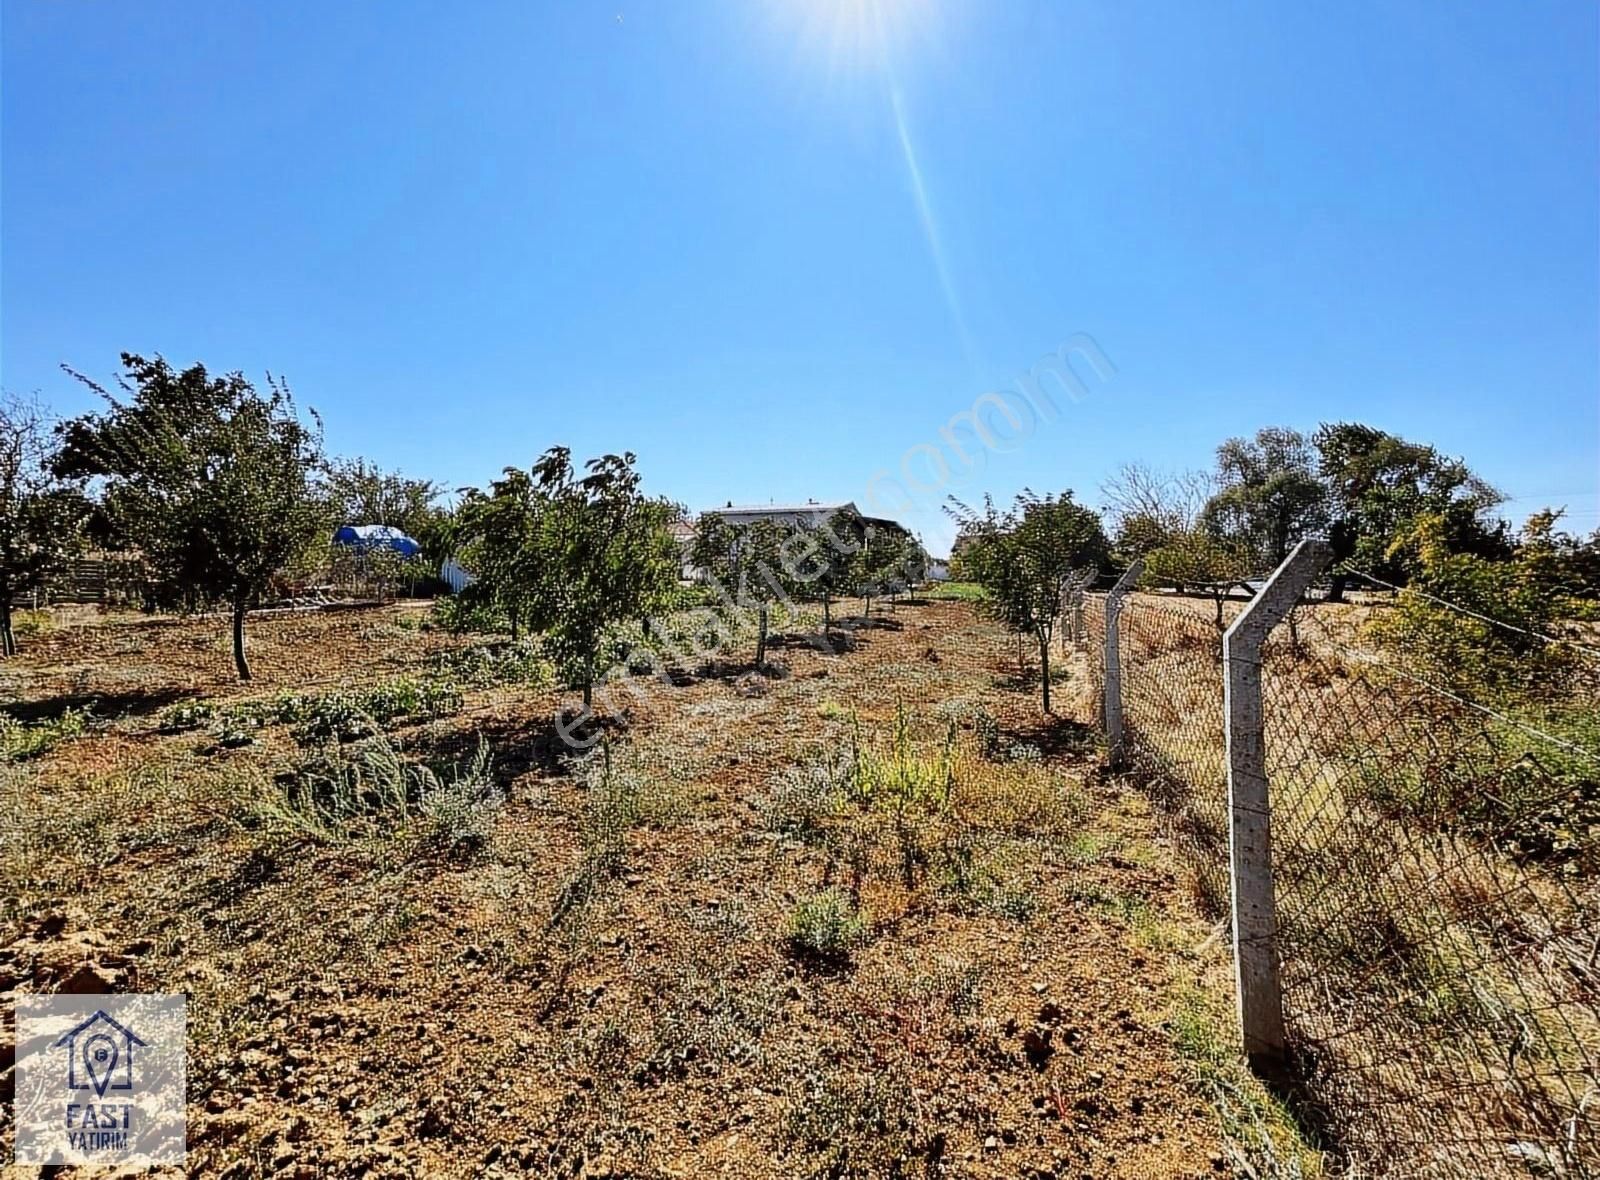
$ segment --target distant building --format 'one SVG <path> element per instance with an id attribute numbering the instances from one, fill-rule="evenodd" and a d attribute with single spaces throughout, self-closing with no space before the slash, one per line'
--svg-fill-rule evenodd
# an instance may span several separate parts
<path id="1" fill-rule="evenodd" d="M 730 501 L 725 507 L 709 510 L 732 524 L 744 526 L 765 520 L 787 525 L 801 525 L 816 527 L 824 524 L 836 514 L 842 514 L 849 519 L 859 522 L 863 530 L 885 531 L 903 537 L 910 537 L 909 531 L 898 522 L 888 518 L 871 517 L 862 513 L 853 501 L 835 502 L 820 502 L 815 499 L 799 504 L 778 504 L 735 506 Z"/>
<path id="2" fill-rule="evenodd" d="M 745 527 L 763 520 L 786 525 L 802 525 L 814 527 L 824 524 L 837 512 L 860 519 L 861 514 L 853 502 L 823 502 L 809 500 L 802 504 L 778 504 L 735 506 L 730 500 L 725 507 L 708 510 L 731 524 Z"/>
<path id="3" fill-rule="evenodd" d="M 744 528 L 765 520 L 785 526 L 822 527 L 838 514 L 851 523 L 854 541 L 859 543 L 869 529 L 876 533 L 883 531 L 902 538 L 910 538 L 910 532 L 898 522 L 888 518 L 870 517 L 862 514 L 853 501 L 827 502 L 810 499 L 802 503 L 771 503 L 763 505 L 734 505 L 730 500 L 723 507 L 708 509 L 701 516 L 714 514 L 730 524 Z M 682 577 L 686 580 L 696 580 L 700 573 L 688 558 L 698 532 L 695 523 L 685 521 L 671 526 L 674 536 L 679 542 L 683 555 Z"/>
<path id="4" fill-rule="evenodd" d="M 691 559 L 692 548 L 699 532 L 691 521 L 677 520 L 668 525 L 668 531 L 678 545 L 680 557 L 680 579 L 686 581 L 695 580 L 696 571 Z"/>

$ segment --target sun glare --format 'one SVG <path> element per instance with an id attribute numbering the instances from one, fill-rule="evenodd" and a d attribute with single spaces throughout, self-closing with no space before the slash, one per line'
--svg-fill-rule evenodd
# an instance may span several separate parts
<path id="1" fill-rule="evenodd" d="M 792 35 L 800 55 L 808 62 L 821 62 L 831 73 L 848 74 L 882 70 L 891 67 L 891 56 L 908 53 L 920 45 L 936 40 L 943 9 L 931 0 L 778 0 L 779 16 L 787 34 Z"/>

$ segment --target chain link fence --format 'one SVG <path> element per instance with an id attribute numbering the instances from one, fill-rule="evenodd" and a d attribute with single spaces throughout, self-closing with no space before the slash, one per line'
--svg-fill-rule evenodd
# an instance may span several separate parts
<path id="1" fill-rule="evenodd" d="M 1269 783 L 1280 983 L 1299 1108 L 1363 1176 L 1600 1176 L 1600 754 L 1526 717 L 1497 712 L 1419 681 L 1367 640 L 1368 608 L 1303 600 L 1269 636 L 1261 652 L 1263 725 Z M 1230 887 L 1228 765 L 1222 634 L 1211 602 L 1135 592 L 1122 601 L 1118 622 L 1125 763 L 1158 802 L 1212 912 L 1227 914 Z M 1088 595 L 1079 645 L 1097 687 L 1104 692 L 1106 596 Z M 1594 708 L 1593 681 L 1582 676 L 1566 687 Z"/>

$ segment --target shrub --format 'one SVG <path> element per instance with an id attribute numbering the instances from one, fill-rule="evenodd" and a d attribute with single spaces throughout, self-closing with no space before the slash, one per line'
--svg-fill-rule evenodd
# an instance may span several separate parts
<path id="1" fill-rule="evenodd" d="M 423 718 L 432 719 L 458 711 L 462 703 L 461 691 L 449 680 L 398 678 L 357 693 L 338 692 L 302 697 L 291 696 L 281 697 L 274 703 L 272 714 L 276 720 L 297 725 L 293 736 L 302 746 L 330 740 L 348 742 L 375 735 L 382 724 L 402 719 Z"/>
<path id="2" fill-rule="evenodd" d="M 837 750 L 785 768 L 772 785 L 766 798 L 757 803 L 757 809 L 769 831 L 796 839 L 807 844 L 818 845 L 826 840 L 829 821 L 838 811 L 847 797 L 853 770 L 853 761 L 848 750 Z"/>
<path id="3" fill-rule="evenodd" d="M 294 712 L 304 718 L 295 728 L 293 736 L 299 744 L 308 745 L 326 741 L 349 742 L 372 736 L 377 733 L 375 721 L 364 714 L 359 702 L 355 696 L 342 693 L 328 693 L 313 698 L 302 708 L 297 706 Z"/>
<path id="4" fill-rule="evenodd" d="M 828 889 L 799 902 L 789 914 L 787 938 L 792 949 L 799 955 L 825 963 L 839 963 L 847 959 L 851 951 L 865 939 L 868 925 L 848 897 L 838 890 Z"/>
<path id="5" fill-rule="evenodd" d="M 454 595 L 438 599 L 434 602 L 429 623 L 431 627 L 454 634 L 500 634 L 510 631 L 510 622 L 504 611 L 494 604 L 482 601 L 470 595 Z"/>
<path id="6" fill-rule="evenodd" d="M 453 774 L 448 781 L 424 780 L 420 798 L 423 847 L 444 859 L 463 860 L 477 855 L 486 847 L 505 798 L 492 778 L 490 753 L 487 744 L 480 739 L 477 751 L 465 770 Z"/>
<path id="7" fill-rule="evenodd" d="M 169 707 L 160 714 L 158 720 L 158 732 L 165 734 L 176 734 L 200 729 L 210 724 L 216 716 L 216 710 L 209 704 L 202 702 L 184 702 Z"/>
<path id="8" fill-rule="evenodd" d="M 471 763 L 442 775 L 423 763 L 406 758 L 394 743 L 381 734 L 347 750 L 334 747 L 309 759 L 279 781 L 281 795 L 263 807 L 263 817 L 325 842 L 410 833 L 422 852 L 456 860 L 478 852 L 486 843 L 504 797 L 492 780 L 489 750 L 481 741 Z"/>
<path id="9" fill-rule="evenodd" d="M 215 733 L 218 746 L 226 749 L 238 748 L 252 744 L 255 740 L 252 731 L 254 727 L 236 717 L 224 716 L 216 728 Z"/>
<path id="10" fill-rule="evenodd" d="M 603 886 L 622 875 L 626 857 L 626 833 L 638 822 L 641 812 L 641 783 L 635 771 L 615 765 L 608 741 L 598 752 L 571 763 L 576 776 L 589 793 L 584 825 L 584 853 L 577 868 L 558 892 L 550 924 L 556 927 L 586 908 Z"/>
<path id="11" fill-rule="evenodd" d="M 1521 712 L 1528 727 L 1502 719 L 1457 730 L 1425 716 L 1413 722 L 1430 736 L 1427 758 L 1411 764 L 1357 754 L 1352 758 L 1353 780 L 1361 794 L 1387 812 L 1411 818 L 1435 830 L 1458 832 L 1494 843 L 1523 863 L 1535 862 L 1588 875 L 1600 870 L 1600 718 L 1589 708 L 1571 707 Z"/>
<path id="12" fill-rule="evenodd" d="M 794 1088 L 787 1117 L 778 1129 L 788 1147 L 806 1163 L 803 1171 L 796 1169 L 794 1174 L 812 1177 L 936 1177 L 953 1172 L 945 1155 L 949 1130 L 903 1078 L 891 1072 L 862 1072 L 834 1065 L 806 1070 Z"/>
<path id="13" fill-rule="evenodd" d="M 50 633 L 55 627 L 48 609 L 18 611 L 13 617 L 12 624 L 13 635 L 18 639 L 35 639 Z"/>
<path id="14" fill-rule="evenodd" d="M 1565 619 L 1586 622 L 1600 622 L 1600 600 L 1567 597 L 1560 600 L 1557 609 L 1560 616 Z"/>
<path id="15" fill-rule="evenodd" d="M 88 715 L 85 710 L 68 709 L 55 718 L 41 721 L 30 725 L 6 714 L 0 713 L 0 761 L 19 760 L 40 756 L 61 742 L 80 736 L 86 730 Z"/>
<path id="16" fill-rule="evenodd" d="M 487 643 L 441 654 L 436 661 L 437 674 L 456 682 L 479 688 L 488 688 L 506 685 L 521 685 L 537 688 L 550 687 L 555 681 L 554 669 L 532 641 L 499 644 Z"/>
<path id="17" fill-rule="evenodd" d="M 1395 543 L 1392 552 L 1412 556 L 1418 569 L 1409 585 L 1400 592 L 1393 608 L 1370 625 L 1374 640 L 1412 674 L 1477 702 L 1502 704 L 1563 691 L 1574 668 L 1573 652 L 1563 645 L 1547 643 L 1538 637 L 1552 632 L 1558 606 L 1558 584 L 1542 551 L 1534 521 L 1530 521 L 1527 541 L 1513 561 L 1491 561 L 1472 554 L 1451 552 L 1442 518 L 1424 514 Z"/>
<path id="18" fill-rule="evenodd" d="M 421 793 L 420 771 L 426 769 L 406 762 L 391 741 L 380 735 L 347 751 L 334 747 L 301 763 L 294 771 L 280 778 L 283 799 L 267 807 L 270 815 L 314 837 L 329 840 L 351 835 L 367 821 L 407 818 L 412 803 Z"/>

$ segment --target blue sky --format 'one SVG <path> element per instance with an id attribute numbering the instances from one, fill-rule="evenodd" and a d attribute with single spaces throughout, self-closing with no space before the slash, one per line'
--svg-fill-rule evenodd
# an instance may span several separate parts
<path id="1" fill-rule="evenodd" d="M 632 448 L 651 488 L 698 508 L 734 501 L 867 497 L 909 455 L 922 490 L 904 515 L 941 544 L 930 452 L 950 418 L 1083 333 L 1115 364 L 1115 374 L 953 485 L 963 495 L 1072 488 L 1089 501 L 1120 462 L 1203 467 L 1220 439 L 1265 425 L 1357 418 L 1462 455 L 1513 497 L 1512 513 L 1563 502 L 1582 529 L 1600 527 L 1600 99 L 1600 23 L 1593 4 L 963 3 L 774 0 L 769 3 L 182 4 L 7 0 L 1 12 L 0 381 L 71 414 L 91 404 L 57 365 L 109 377 L 122 349 L 283 376 L 326 420 L 329 447 L 458 485 L 481 482 L 559 441 L 582 455 Z"/>

